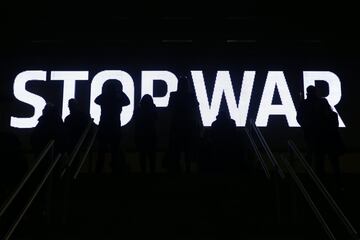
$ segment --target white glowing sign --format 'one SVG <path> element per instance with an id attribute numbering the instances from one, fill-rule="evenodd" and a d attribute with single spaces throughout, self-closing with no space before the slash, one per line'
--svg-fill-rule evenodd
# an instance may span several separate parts
<path id="1" fill-rule="evenodd" d="M 63 121 L 68 114 L 69 114 L 69 110 L 67 106 L 68 101 L 72 98 L 75 98 L 75 94 L 76 82 L 78 80 L 88 81 L 88 71 L 52 71 L 51 74 L 51 80 L 54 81 L 63 81 L 63 92 L 62 111 L 62 115 Z"/>
<path id="2" fill-rule="evenodd" d="M 202 118 L 204 126 L 211 126 L 211 124 L 216 118 L 218 114 L 222 97 L 224 95 L 226 101 L 228 106 L 231 118 L 235 120 L 237 126 L 245 126 L 246 121 L 249 107 L 252 90 L 255 76 L 255 71 L 245 71 L 244 74 L 241 91 L 238 105 L 235 97 L 233 88 L 230 76 L 229 71 L 218 71 L 217 74 L 215 84 L 211 100 L 210 102 L 206 92 L 205 82 L 202 71 L 191 71 L 192 76 L 195 90 L 200 107 L 200 111 Z"/>
<path id="3" fill-rule="evenodd" d="M 46 71 L 25 71 L 18 74 L 15 79 L 13 89 L 14 87 L 14 95 L 18 100 L 33 106 L 34 110 L 34 113 L 32 117 L 22 118 L 15 117 L 11 116 L 10 124 L 12 127 L 23 128 L 31 128 L 37 125 L 37 119 L 41 116 L 42 110 L 46 104 L 45 100 L 41 97 L 26 90 L 26 83 L 31 80 L 34 81 L 46 81 Z"/>
<path id="4" fill-rule="evenodd" d="M 294 127 L 298 127 L 299 125 L 296 119 L 296 110 L 293 102 L 291 96 L 285 77 L 282 71 L 269 71 L 266 80 L 259 108 L 258 113 L 255 124 L 258 126 L 267 126 L 268 120 L 270 115 L 284 115 L 286 118 L 289 126 Z M 281 100 L 281 104 L 272 104 L 272 102 L 275 91 L 277 87 Z"/>
<path id="5" fill-rule="evenodd" d="M 210 126 L 215 119 L 219 112 L 221 100 L 224 96 L 230 115 L 235 120 L 237 127 L 242 127 L 246 124 L 253 88 L 256 72 L 254 71 L 244 71 L 242 79 L 242 83 L 239 96 L 235 96 L 231 78 L 229 71 L 218 71 L 216 75 L 215 84 L 212 93 L 208 95 L 206 88 L 206 81 L 203 75 L 203 71 L 193 70 L 191 73 L 194 88 L 199 105 L 202 121 L 204 126 Z M 255 123 L 258 126 L 266 127 L 268 123 L 269 116 L 274 115 L 281 115 L 285 116 L 289 127 L 300 127 L 296 120 L 296 111 L 288 86 L 284 73 L 281 71 L 268 71 Z M 130 100 L 130 104 L 124 107 L 120 117 L 123 125 L 127 124 L 132 118 L 134 109 L 134 96 L 135 92 L 133 79 L 127 72 L 119 70 L 106 70 L 98 73 L 94 76 L 91 82 L 90 105 L 90 115 L 97 124 L 100 118 L 100 108 L 94 101 L 97 96 L 101 94 L 103 84 L 108 80 L 115 79 L 121 82 L 123 86 L 123 90 Z M 18 74 L 15 79 L 14 84 L 14 96 L 20 101 L 33 106 L 34 110 L 33 116 L 20 118 L 12 116 L 10 123 L 12 127 L 21 128 L 31 128 L 36 126 L 37 120 L 40 116 L 43 108 L 46 104 L 43 98 L 26 90 L 26 84 L 30 81 L 46 81 L 47 71 L 35 70 L 37 71 L 25 71 Z M 154 96 L 154 81 L 163 81 L 167 86 L 167 93 L 163 96 L 154 98 L 154 102 L 157 107 L 167 107 L 169 101 L 170 93 L 177 91 L 178 77 L 169 71 L 141 71 L 141 96 L 147 94 Z M 63 81 L 63 85 L 62 118 L 64 119 L 69 113 L 67 106 L 67 101 L 75 97 L 76 85 L 76 81 L 89 81 L 89 71 L 50 71 L 50 81 Z M 329 94 L 326 98 L 331 106 L 335 110 L 334 106 L 339 103 L 341 96 L 341 84 L 340 80 L 334 73 L 327 71 L 303 71 L 303 84 L 304 90 L 311 85 L 315 85 L 315 81 L 324 81 L 328 83 L 329 89 Z M 281 104 L 272 104 L 275 91 L 280 95 Z M 345 125 L 339 115 L 339 123 L 340 127 L 345 127 Z"/>

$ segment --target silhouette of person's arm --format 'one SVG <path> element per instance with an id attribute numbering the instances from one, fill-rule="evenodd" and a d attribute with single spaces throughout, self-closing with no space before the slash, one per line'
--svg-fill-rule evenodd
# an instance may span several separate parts
<path id="1" fill-rule="evenodd" d="M 69 135 L 71 130 L 71 116 L 69 115 L 65 118 L 64 123 L 63 127 L 64 125 L 64 130 L 67 135 Z"/>
<path id="2" fill-rule="evenodd" d="M 236 130 L 236 124 L 235 120 L 231 119 L 230 122 L 231 128 L 235 130 Z"/>
<path id="3" fill-rule="evenodd" d="M 323 101 L 322 101 L 325 114 L 327 115 L 327 120 L 330 127 L 335 129 L 338 128 L 339 125 L 338 116 L 336 112 L 332 110 L 331 106 L 325 98 L 323 98 Z"/>
<path id="4" fill-rule="evenodd" d="M 324 122 L 330 126 L 328 127 L 337 128 L 339 124 L 338 120 L 337 113 L 333 111 L 331 107 L 326 98 L 321 98 L 320 107 L 319 111 L 320 110 L 323 116 L 323 121 L 326 121 Z"/>
<path id="5" fill-rule="evenodd" d="M 332 127 L 333 125 L 336 129 L 339 125 L 338 116 L 336 112 L 332 111 L 331 116 L 332 116 L 331 120 L 332 118 Z"/>

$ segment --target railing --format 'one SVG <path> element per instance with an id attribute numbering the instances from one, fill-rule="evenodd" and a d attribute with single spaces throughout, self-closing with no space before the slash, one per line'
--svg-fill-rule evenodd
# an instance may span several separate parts
<path id="1" fill-rule="evenodd" d="M 97 135 L 98 129 L 99 128 L 96 128 L 91 139 L 89 144 L 86 149 L 84 154 L 77 169 L 74 174 L 73 179 L 75 180 L 80 172 L 81 169 L 87 158 L 91 148 L 92 148 L 93 145 L 95 141 Z"/>
<path id="2" fill-rule="evenodd" d="M 270 174 L 268 168 L 265 163 L 263 158 L 255 142 L 248 129 L 246 128 L 245 127 L 245 132 L 249 140 L 254 151 L 259 162 L 262 167 L 267 178 L 270 179 Z"/>
<path id="3" fill-rule="evenodd" d="M 297 185 L 305 199 L 314 213 L 327 235 L 331 240 L 336 240 L 335 236 L 329 227 L 317 206 L 315 204 L 310 195 L 301 181 L 297 175 L 295 171 L 288 161 L 283 157 L 282 158 L 283 162 L 286 167 L 288 172 L 294 181 Z M 285 175 L 277 160 L 273 154 L 271 150 L 261 132 L 256 126 L 254 122 L 250 120 L 250 125 L 256 134 L 262 146 L 266 152 L 273 166 L 277 171 L 281 179 L 285 179 Z M 278 193 L 278 189 L 275 191 Z"/>
<path id="4" fill-rule="evenodd" d="M 51 139 L 44 148 L 36 159 L 34 164 L 31 168 L 26 174 L 14 191 L 3 205 L 0 212 L 0 217 L 2 217 L 7 211 L 25 185 L 33 175 L 33 173 L 37 170 L 39 166 L 43 161 L 44 158 L 50 154 L 50 160 L 51 164 L 44 177 L 31 196 L 29 200 L 25 205 L 25 206 L 19 215 L 11 226 L 9 230 L 2 239 L 7 240 L 9 239 L 22 219 L 34 200 L 56 165 L 61 157 L 61 153 L 54 159 L 54 153 L 55 141 Z"/>
<path id="5" fill-rule="evenodd" d="M 18 225 L 22 219 L 34 200 L 40 191 L 46 181 L 53 170 L 57 163 L 61 157 L 61 153 L 60 155 L 59 153 L 48 169 L 45 175 L 33 193 L 23 209 L 9 230 L 4 237 L 3 240 L 8 240 L 12 235 Z"/>
<path id="6" fill-rule="evenodd" d="M 68 171 L 70 169 L 81 147 L 83 144 L 86 137 L 87 136 L 90 129 L 93 123 L 93 119 L 91 119 L 79 139 L 70 156 L 69 160 L 68 160 L 66 165 L 62 171 L 61 174 L 61 178 L 63 178 L 67 170 Z"/>
<path id="7" fill-rule="evenodd" d="M 74 163 L 77 157 L 80 150 L 84 144 L 85 140 L 88 136 L 91 128 L 94 124 L 93 123 L 93 119 L 91 119 L 86 127 L 83 132 L 74 148 L 69 159 L 66 164 L 65 168 L 62 169 L 61 176 L 62 181 L 63 179 L 62 200 L 62 223 L 65 224 L 67 223 L 68 217 L 69 208 L 71 192 L 73 181 L 79 173 L 86 159 L 95 140 L 97 133 L 97 127 L 95 130 L 92 137 L 91 136 L 90 144 L 87 145 L 85 152 L 76 171 L 74 170 Z M 73 176 L 74 171 L 76 172 Z"/>
<path id="8" fill-rule="evenodd" d="M 22 210 L 14 222 L 11 226 L 9 230 L 2 239 L 7 240 L 10 238 L 21 221 L 29 208 L 47 180 L 57 164 L 63 155 L 58 154 L 54 161 L 54 149 L 55 141 L 51 140 L 45 147 L 39 155 L 34 164 L 30 170 L 25 176 L 15 190 L 10 196 L 8 200 L 4 203 L 0 211 L 0 217 L 3 216 L 19 193 L 23 188 L 40 164 L 42 163 L 44 158 L 50 153 L 51 155 L 51 164 L 41 181 L 32 194 Z M 83 145 L 86 138 L 93 124 L 93 119 L 91 119 L 80 137 L 71 154 L 67 162 L 65 167 L 61 171 L 61 178 L 63 178 L 67 171 L 69 171 L 72 167 L 80 149 Z M 97 128 L 96 128 L 91 138 L 90 142 L 87 146 L 85 152 L 79 165 L 73 177 L 75 179 L 78 175 L 89 153 L 91 148 L 94 144 L 97 133 Z M 65 181 L 65 186 L 69 187 L 69 181 Z M 69 178 L 66 179 L 70 180 Z"/>
<path id="9" fill-rule="evenodd" d="M 14 192 L 10 195 L 9 199 L 5 202 L 1 209 L 0 214 L 0 218 L 1 218 L 11 204 L 27 182 L 34 172 L 38 167 L 45 157 L 49 152 L 49 151 L 53 151 L 50 153 L 53 154 L 55 140 L 50 140 L 49 142 L 44 148 L 37 158 L 34 165 L 33 166 L 30 170 L 24 177 L 20 183 L 16 188 Z"/>
<path id="10" fill-rule="evenodd" d="M 353 238 L 354 239 L 359 239 L 358 234 L 356 230 L 345 215 L 339 206 L 331 195 L 327 190 L 321 181 L 307 162 L 295 144 L 292 140 L 289 140 L 288 143 L 289 149 L 292 151 L 303 166 L 317 187 L 323 195 L 339 218 L 346 228 L 348 232 Z"/>
<path id="11" fill-rule="evenodd" d="M 256 135 L 261 145 L 261 146 L 265 151 L 267 157 L 271 163 L 271 164 L 277 173 L 277 174 L 273 175 L 271 179 L 273 182 L 275 189 L 274 194 L 275 194 L 277 221 L 280 224 L 282 220 L 281 213 L 282 205 L 280 202 L 281 197 L 280 194 L 280 185 L 282 185 L 282 180 L 286 179 L 285 178 L 285 175 L 277 160 L 271 150 L 261 132 L 257 127 L 253 121 L 254 120 L 250 120 L 249 122 L 250 124 L 250 128 Z M 250 136 L 251 135 L 249 130 L 248 132 Z M 255 142 L 254 143 L 256 146 Z"/>
<path id="12" fill-rule="evenodd" d="M 333 233 L 330 229 L 324 218 L 315 204 L 307 190 L 305 188 L 303 184 L 295 172 L 295 171 L 288 161 L 283 157 L 282 159 L 286 166 L 290 175 L 293 179 L 297 185 L 311 208 L 327 234 L 331 240 L 336 240 L 336 239 Z"/>
<path id="13" fill-rule="evenodd" d="M 273 166 L 276 170 L 281 178 L 284 179 L 285 177 L 284 173 L 273 153 L 267 143 L 262 134 L 258 128 L 252 120 L 250 120 L 250 125 L 253 130 L 257 136 L 269 159 Z"/>

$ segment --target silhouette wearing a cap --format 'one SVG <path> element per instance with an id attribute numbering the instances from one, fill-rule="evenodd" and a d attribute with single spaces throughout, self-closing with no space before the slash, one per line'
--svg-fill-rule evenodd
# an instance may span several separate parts
<path id="1" fill-rule="evenodd" d="M 122 85 L 119 81 L 115 80 L 109 80 L 104 83 L 102 90 L 102 94 L 98 96 L 95 100 L 96 104 L 100 105 L 101 109 L 101 114 L 100 118 L 98 134 L 99 152 L 98 161 L 96 167 L 96 172 L 100 173 L 103 169 L 105 161 L 105 154 L 109 147 L 110 148 L 111 158 L 111 167 L 113 172 L 125 171 L 125 162 L 124 155 L 120 146 L 121 140 L 121 125 L 120 116 L 123 107 L 129 105 L 130 103 L 129 99 L 126 95 L 122 90 Z"/>

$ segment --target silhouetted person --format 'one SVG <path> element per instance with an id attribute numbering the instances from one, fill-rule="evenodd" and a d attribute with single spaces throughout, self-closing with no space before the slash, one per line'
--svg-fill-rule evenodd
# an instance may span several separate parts
<path id="1" fill-rule="evenodd" d="M 230 116 L 228 111 L 222 110 L 224 111 L 220 111 L 215 121 L 212 123 L 209 135 L 213 152 L 213 160 L 212 164 L 215 172 L 226 173 L 233 171 L 238 171 L 240 170 L 233 167 L 236 167 L 236 161 L 241 161 L 240 156 L 236 154 L 241 147 L 238 135 L 236 129 L 236 124 L 234 120 Z"/>
<path id="2" fill-rule="evenodd" d="M 44 148 L 50 140 L 55 140 L 53 156 L 55 158 L 59 153 L 63 154 L 65 150 L 64 135 L 64 128 L 62 119 L 56 106 L 51 103 L 47 103 L 43 110 L 42 116 L 39 117 L 38 122 L 31 135 L 31 142 L 36 158 Z M 59 164 L 57 164 L 49 180 L 45 184 L 42 191 L 40 192 L 34 207 L 36 210 L 35 218 L 39 218 L 38 221 L 48 221 L 51 214 L 51 207 L 53 203 L 54 192 L 52 187 L 54 183 L 58 183 L 58 181 L 52 181 L 54 179 L 59 180 Z M 50 150 L 37 169 L 36 174 L 29 180 L 34 184 L 38 184 L 48 170 L 50 164 L 52 151 Z"/>
<path id="3" fill-rule="evenodd" d="M 33 130 L 31 137 L 31 143 L 35 154 L 38 154 L 46 145 L 51 139 L 55 140 L 55 153 L 64 151 L 64 134 L 63 130 L 64 130 L 63 122 L 59 114 L 58 109 L 55 105 L 51 103 L 47 103 L 43 110 L 42 114 L 39 118 L 36 126 Z"/>
<path id="4" fill-rule="evenodd" d="M 68 153 L 69 154 L 70 154 L 80 138 L 88 124 L 90 120 L 91 119 L 89 115 L 80 110 L 78 102 L 74 99 L 70 99 L 68 102 L 68 105 L 70 113 L 65 119 L 64 122 L 65 131 L 66 135 L 66 149 Z"/>
<path id="5" fill-rule="evenodd" d="M 100 118 L 98 134 L 99 150 L 99 158 L 96 167 L 96 172 L 101 172 L 104 166 L 105 156 L 108 147 L 110 147 L 111 157 L 112 157 L 111 166 L 113 171 L 117 172 L 124 169 L 124 164 L 125 159 L 120 147 L 121 139 L 121 125 L 120 116 L 123 107 L 129 105 L 130 101 L 126 95 L 122 90 L 122 85 L 119 81 L 115 80 L 109 80 L 104 83 L 102 90 L 102 94 L 95 99 L 96 104 L 100 105 L 101 109 L 101 114 Z"/>
<path id="6" fill-rule="evenodd" d="M 169 105 L 169 109 L 171 113 L 170 139 L 169 142 L 169 163 L 172 170 L 179 171 L 181 155 L 184 152 L 185 171 L 190 171 L 191 163 L 193 161 L 197 161 L 198 157 L 198 152 L 201 130 L 199 104 L 195 95 L 194 92 L 189 90 L 187 78 L 181 77 L 179 80 L 177 92 L 173 92 L 170 94 Z"/>
<path id="7" fill-rule="evenodd" d="M 321 176 L 325 174 L 324 163 L 325 158 L 329 159 L 332 165 L 335 175 L 339 177 L 340 175 L 340 170 L 338 158 L 344 151 L 344 147 L 338 131 L 338 118 L 337 113 L 333 111 L 325 98 L 319 97 L 315 86 L 309 86 L 307 89 L 307 98 L 301 102 L 297 114 L 297 119 L 303 130 L 305 140 L 307 145 L 309 162 L 311 162 L 317 173 Z"/>
<path id="8" fill-rule="evenodd" d="M 135 143 L 140 155 L 140 161 L 141 167 L 143 172 L 146 172 L 146 160 L 149 160 L 150 171 L 153 172 L 155 171 L 156 157 L 156 145 L 157 141 L 156 130 L 156 117 L 157 119 L 156 107 L 151 96 L 149 95 L 144 95 L 140 102 L 139 106 L 135 111 L 134 117 L 135 121 Z"/>

